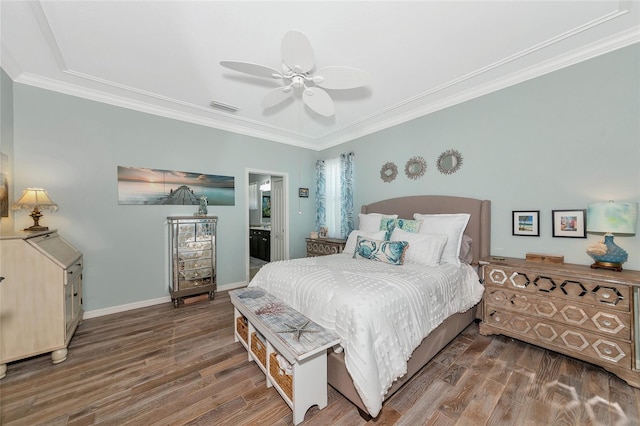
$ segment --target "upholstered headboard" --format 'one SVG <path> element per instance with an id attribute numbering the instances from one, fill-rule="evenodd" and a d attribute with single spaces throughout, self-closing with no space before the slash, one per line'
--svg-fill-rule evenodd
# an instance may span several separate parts
<path id="1" fill-rule="evenodd" d="M 462 197 L 431 195 L 401 197 L 384 200 L 362 206 L 361 213 L 368 213 L 397 214 L 399 218 L 413 219 L 413 213 L 430 214 L 459 213 L 467 213 L 471 215 L 465 234 L 472 238 L 473 262 L 477 263 L 480 258 L 490 255 L 490 246 L 491 204 L 490 200 L 484 200 Z"/>

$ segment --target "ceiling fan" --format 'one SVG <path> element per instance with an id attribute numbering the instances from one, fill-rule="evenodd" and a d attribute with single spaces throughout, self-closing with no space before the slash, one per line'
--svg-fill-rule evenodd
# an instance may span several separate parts
<path id="1" fill-rule="evenodd" d="M 231 61 L 221 61 L 220 65 L 233 70 L 256 76 L 283 80 L 285 85 L 271 90 L 265 96 L 262 101 L 262 107 L 267 108 L 277 105 L 293 96 L 296 91 L 301 91 L 301 96 L 304 102 L 310 109 L 323 116 L 329 117 L 335 113 L 335 105 L 329 94 L 323 89 L 350 89 L 364 86 L 369 84 L 369 73 L 358 69 L 344 66 L 327 66 L 315 71 L 314 54 L 310 42 L 305 34 L 296 30 L 289 30 L 284 36 L 281 47 L 282 59 L 282 72 L 268 66 L 245 62 Z"/>

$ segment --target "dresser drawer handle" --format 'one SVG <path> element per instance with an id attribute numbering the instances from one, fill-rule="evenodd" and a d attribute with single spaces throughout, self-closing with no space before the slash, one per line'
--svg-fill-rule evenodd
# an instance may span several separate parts
<path id="1" fill-rule="evenodd" d="M 611 355 L 612 354 L 612 350 L 609 348 L 604 348 L 603 352 L 608 355 Z"/>
<path id="2" fill-rule="evenodd" d="M 603 298 L 608 299 L 611 297 L 609 293 L 603 293 Z"/>
<path id="3" fill-rule="evenodd" d="M 606 320 L 604 320 L 603 323 L 605 326 L 610 326 L 613 324 L 610 321 Z"/>

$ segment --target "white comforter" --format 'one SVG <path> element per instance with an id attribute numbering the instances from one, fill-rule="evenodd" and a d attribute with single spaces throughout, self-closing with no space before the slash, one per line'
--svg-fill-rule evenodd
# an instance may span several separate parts
<path id="1" fill-rule="evenodd" d="M 337 254 L 332 256 L 314 257 L 269 263 L 261 268 L 249 285 L 261 287 L 322 326 L 335 331 L 341 338 L 341 345 L 345 351 L 345 362 L 356 388 L 370 415 L 376 417 L 381 408 L 384 395 L 395 380 L 407 372 L 407 359 L 424 338 L 450 315 L 468 310 L 481 300 L 483 288 L 474 269 L 467 265 L 458 266 L 446 264 L 436 267 L 413 265 L 396 266 L 364 259 L 353 259 L 350 255 Z"/>

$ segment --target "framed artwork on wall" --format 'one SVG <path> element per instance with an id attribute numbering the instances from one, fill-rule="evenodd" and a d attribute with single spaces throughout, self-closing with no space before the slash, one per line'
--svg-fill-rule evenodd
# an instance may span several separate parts
<path id="1" fill-rule="evenodd" d="M 270 196 L 264 195 L 262 197 L 262 217 L 265 218 L 270 218 L 271 216 L 270 211 L 271 207 Z"/>
<path id="2" fill-rule="evenodd" d="M 207 205 L 235 205 L 235 180 L 234 176 L 212 175 L 205 174 L 198 172 L 191 172 L 135 167 L 117 166 L 117 174 L 118 204 L 123 205 L 199 205 L 202 196 L 207 197 Z"/>
<path id="3" fill-rule="evenodd" d="M 586 209 L 578 209 L 574 210 L 552 210 L 552 221 L 553 237 L 580 238 L 586 238 Z"/>
<path id="4" fill-rule="evenodd" d="M 307 188 L 299 188 L 299 197 L 302 198 L 308 198 L 309 196 L 309 189 Z"/>
<path id="5" fill-rule="evenodd" d="M 530 210 L 526 211 L 512 211 L 512 235 L 519 236 L 539 236 L 539 210 Z"/>

